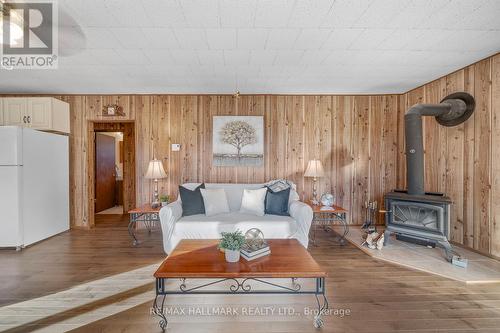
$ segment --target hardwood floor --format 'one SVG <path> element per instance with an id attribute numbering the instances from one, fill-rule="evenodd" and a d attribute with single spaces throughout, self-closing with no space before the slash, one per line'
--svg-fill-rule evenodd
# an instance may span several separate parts
<path id="1" fill-rule="evenodd" d="M 311 255 L 328 271 L 327 291 L 331 309 L 336 309 L 337 313 L 326 316 L 323 332 L 381 332 L 404 331 L 433 332 L 499 332 L 500 322 L 500 284 L 467 285 L 423 272 L 411 270 L 373 259 L 351 245 L 341 247 L 327 242 L 329 234 L 319 231 L 318 236 L 319 246 L 310 248 Z M 153 232 L 149 237 L 146 231 L 140 234 L 141 239 L 147 240 L 136 248 L 132 247 L 126 228 L 126 218 L 105 216 L 97 223 L 98 227 L 90 231 L 73 230 L 17 253 L 13 251 L 0 251 L 0 301 L 5 304 L 40 296 L 67 288 L 88 281 L 160 261 L 163 257 L 160 232 Z M 206 310 L 215 307 L 234 307 L 240 315 L 226 315 L 209 316 L 202 314 L 172 314 L 167 316 L 169 320 L 169 332 L 317 332 L 312 325 L 312 315 L 304 315 L 304 308 L 315 309 L 315 301 L 313 296 L 270 296 L 266 295 L 238 296 L 193 296 L 182 295 L 169 297 L 166 305 L 180 309 Z M 159 332 L 157 318 L 150 315 L 152 298 L 148 301 L 130 309 L 81 327 L 73 332 Z M 297 315 L 242 315 L 243 309 L 261 309 L 267 305 L 276 311 L 290 309 Z M 350 311 L 349 315 L 340 316 L 338 310 Z M 121 305 L 127 300 L 117 300 Z M 85 316 L 85 312 L 74 313 Z"/>
<path id="2" fill-rule="evenodd" d="M 500 284 L 467 285 L 423 272 L 411 270 L 376 260 L 366 255 L 352 245 L 341 247 L 327 242 L 328 233 L 318 232 L 319 247 L 312 247 L 310 251 L 319 264 L 326 268 L 328 275 L 326 286 L 331 309 L 350 311 L 350 315 L 330 315 L 325 318 L 326 325 L 321 332 L 391 332 L 395 331 L 442 332 L 500 332 Z M 315 308 L 315 299 L 311 296 L 193 296 L 182 295 L 169 297 L 165 303 L 172 309 L 184 309 L 187 315 L 177 314 L 167 315 L 169 322 L 168 332 L 316 332 L 312 325 L 312 316 L 304 316 L 304 308 Z M 151 301 L 80 328 L 72 332 L 160 332 L 157 323 L 157 318 L 150 315 Z M 241 315 L 243 307 L 247 309 L 267 306 L 276 310 L 289 308 L 302 315 L 254 315 Z M 240 315 L 232 316 L 217 315 L 189 314 L 190 309 L 205 309 L 228 306 L 235 307 Z"/>
<path id="3" fill-rule="evenodd" d="M 135 248 L 127 231 L 128 215 L 96 215 L 96 228 L 88 231 L 84 230 L 73 230 L 61 234 L 18 252 L 14 250 L 0 250 L 0 306 L 18 302 L 63 290 L 81 283 L 101 278 L 130 270 L 160 261 L 165 257 L 163 250 L 160 230 L 156 230 L 150 234 L 143 230 L 138 233 L 140 239 L 145 241 Z"/>

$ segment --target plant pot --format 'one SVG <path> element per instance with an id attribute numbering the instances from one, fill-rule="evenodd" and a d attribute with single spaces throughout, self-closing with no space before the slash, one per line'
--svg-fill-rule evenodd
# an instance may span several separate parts
<path id="1" fill-rule="evenodd" d="M 161 206 L 163 207 L 168 205 L 168 202 L 164 201 L 166 202 L 161 202 Z"/>
<path id="2" fill-rule="evenodd" d="M 240 251 L 238 250 L 233 250 L 225 249 L 225 258 L 227 262 L 238 262 L 240 258 Z"/>

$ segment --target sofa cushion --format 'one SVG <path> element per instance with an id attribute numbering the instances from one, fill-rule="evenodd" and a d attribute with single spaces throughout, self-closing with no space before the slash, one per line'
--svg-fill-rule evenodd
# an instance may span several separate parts
<path id="1" fill-rule="evenodd" d="M 224 189 L 201 189 L 201 193 L 202 195 L 205 208 L 205 212 L 206 216 L 211 216 L 215 215 L 228 213 L 230 212 L 226 194 Z"/>
<path id="2" fill-rule="evenodd" d="M 181 200 L 183 213 L 182 211 L 182 216 L 187 216 L 199 214 L 204 214 L 205 210 L 204 203 L 200 190 L 205 188 L 205 184 L 202 184 L 193 189 L 189 189 L 183 186 L 179 186 L 179 193 Z"/>
<path id="3" fill-rule="evenodd" d="M 297 223 L 292 217 L 288 216 L 267 215 L 261 216 L 232 212 L 232 213 L 213 216 L 197 215 L 183 217 L 178 220 L 175 226 L 175 236 L 181 239 L 219 239 L 221 232 L 231 232 L 236 230 L 240 230 L 244 233 L 250 229 L 257 228 L 263 232 L 265 238 L 269 239 L 276 238 L 282 239 L 291 237 L 299 231 Z"/>
<path id="4" fill-rule="evenodd" d="M 265 201 L 267 190 L 267 188 L 262 188 L 253 190 L 249 189 L 244 189 L 241 204 L 240 212 L 242 213 L 253 214 L 259 216 L 263 216 L 265 213 Z"/>
<path id="5" fill-rule="evenodd" d="M 284 216 L 289 216 L 288 207 L 289 198 L 290 192 L 290 188 L 276 192 L 267 187 L 267 191 L 265 201 L 265 213 L 270 214 Z"/>
<path id="6" fill-rule="evenodd" d="M 211 184 L 206 184 L 206 188 L 209 189 L 217 188 L 218 189 L 223 189 L 225 190 L 231 212 L 238 212 L 241 207 L 241 202 L 243 194 L 243 189 L 256 189 L 264 187 L 262 184 L 221 184 L 209 183 Z"/>
<path id="7" fill-rule="evenodd" d="M 265 184 L 246 184 L 224 183 L 205 183 L 205 188 L 207 189 L 220 188 L 225 190 L 231 212 L 237 212 L 240 210 L 242 197 L 243 193 L 243 189 L 255 189 L 262 188 Z M 296 191 L 292 188 L 290 192 L 289 205 L 294 201 L 299 200 L 299 196 Z M 194 189 L 201 184 L 199 183 L 186 183 L 181 185 L 188 189 Z"/>

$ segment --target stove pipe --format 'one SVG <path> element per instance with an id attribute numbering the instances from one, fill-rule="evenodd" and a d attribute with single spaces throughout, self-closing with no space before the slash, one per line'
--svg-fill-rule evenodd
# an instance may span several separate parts
<path id="1" fill-rule="evenodd" d="M 407 178 L 408 194 L 413 195 L 425 195 L 424 182 L 424 154 L 423 143 L 422 116 L 434 116 L 439 124 L 446 126 L 455 126 L 467 120 L 473 112 L 475 104 L 473 97 L 466 93 L 456 93 L 448 96 L 439 104 L 418 104 L 411 107 L 405 115 L 406 160 L 407 166 Z"/>

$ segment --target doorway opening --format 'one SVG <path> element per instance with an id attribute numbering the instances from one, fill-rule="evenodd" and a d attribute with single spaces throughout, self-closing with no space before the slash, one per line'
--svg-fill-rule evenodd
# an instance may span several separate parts
<path id="1" fill-rule="evenodd" d="M 93 142 L 91 156 L 93 166 L 91 170 L 93 174 L 91 178 L 93 182 L 89 189 L 92 193 L 91 198 L 92 219 L 91 226 L 114 226 L 118 223 L 125 223 L 128 219 L 127 212 L 135 207 L 135 135 L 133 122 L 120 122 L 104 123 L 94 122 L 92 128 Z"/>

